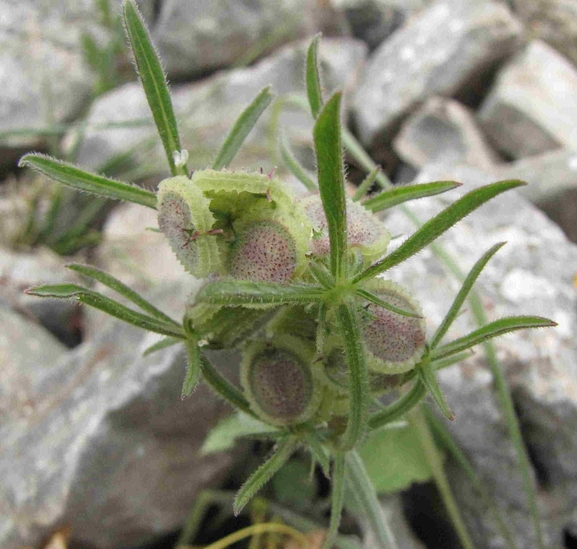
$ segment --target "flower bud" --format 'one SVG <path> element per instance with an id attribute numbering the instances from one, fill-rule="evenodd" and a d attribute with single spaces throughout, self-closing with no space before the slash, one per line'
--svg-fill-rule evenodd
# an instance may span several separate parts
<path id="1" fill-rule="evenodd" d="M 421 358 L 425 350 L 426 333 L 424 320 L 420 318 L 409 317 L 392 312 L 380 306 L 371 303 L 365 309 L 365 314 L 361 315 L 361 328 L 366 350 L 369 368 L 381 373 L 396 374 L 411 370 Z M 376 279 L 365 285 L 366 289 L 370 291 L 388 303 L 401 309 L 420 315 L 422 314 L 419 303 L 394 282 Z"/>
<path id="2" fill-rule="evenodd" d="M 204 196 L 201 190 L 196 186 L 185 176 L 179 176 L 161 181 L 157 196 L 158 202 L 158 222 L 160 230 L 165 234 L 173 251 L 184 268 L 193 275 L 200 278 L 212 273 L 221 271 L 223 262 L 220 235 L 214 234 L 213 227 L 215 219 L 209 209 L 209 202 Z"/>
<path id="3" fill-rule="evenodd" d="M 309 419 L 318 409 L 322 395 L 322 384 L 317 380 L 318 375 L 311 361 L 313 355 L 307 343 L 288 336 L 278 336 L 273 343 L 263 342 L 251 342 L 245 350 L 241 367 L 241 382 L 255 412 L 264 420 L 275 425 L 288 425 L 301 423 Z"/>

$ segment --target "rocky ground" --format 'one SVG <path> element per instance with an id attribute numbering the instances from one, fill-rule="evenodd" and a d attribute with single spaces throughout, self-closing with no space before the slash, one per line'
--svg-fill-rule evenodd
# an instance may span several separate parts
<path id="1" fill-rule="evenodd" d="M 349 127 L 395 182 L 457 180 L 465 185 L 441 198 L 415 202 L 414 211 L 424 220 L 474 186 L 504 179 L 524 179 L 530 184 L 521 191 L 505 195 L 461 222 L 441 240 L 465 271 L 495 242 L 509 241 L 478 280 L 489 318 L 527 313 L 548 316 L 560 324 L 555 330 L 520 332 L 497 341 L 498 356 L 505 368 L 539 488 L 539 504 L 548 548 L 577 547 L 577 201 L 577 4 L 570 0 L 276 0 L 193 2 L 182 0 L 138 0 L 172 82 L 175 107 L 192 167 L 205 168 L 240 110 L 268 83 L 281 101 L 304 95 L 304 53 L 313 33 L 324 32 L 320 53 L 326 92 L 344 88 Z M 183 403 L 178 396 L 185 360 L 178 346 L 141 358 L 154 337 L 73 304 L 31 299 L 22 290 L 37 283 L 76 280 L 63 266 L 72 260 L 53 251 L 71 250 L 46 237 L 35 239 L 51 246 L 14 245 L 12 235 L 20 233 L 32 202 L 45 214 L 46 186 L 32 196 L 30 175 L 17 171 L 15 162 L 24 151 L 41 150 L 72 158 L 86 168 L 153 186 L 166 174 L 162 151 L 149 121 L 146 101 L 119 40 L 116 1 L 108 15 L 92 0 L 0 0 L 0 261 L 0 547 L 38 546 L 60 526 L 71 527 L 73 546 L 109 549 L 146 546 L 179 529 L 201 490 L 235 482 L 234 471 L 247 460 L 248 447 L 202 458 L 198 451 L 209 429 L 229 411 L 204 388 Z M 450 427 L 496 499 L 523 548 L 535 547 L 522 485 L 491 373 L 480 351 L 473 358 L 442 373 L 442 382 L 457 419 Z M 154 214 L 134 205 L 103 206 L 89 226 L 103 231 L 97 246 L 77 246 L 79 255 L 149 296 L 161 309 L 180 316 L 183 302 L 198 283 L 184 272 L 159 234 L 146 229 L 157 225 Z M 281 124 L 301 161 L 313 170 L 310 115 L 289 102 L 282 111 L 268 108 L 233 166 L 270 169 L 280 163 L 275 143 L 275 124 Z M 428 250 L 392 271 L 394 277 L 417 292 L 431 329 L 441 320 L 458 287 Z M 452 548 L 451 543 L 423 534 L 420 522 L 430 520 L 416 490 L 382 500 L 397 528 L 402 548 Z M 502 548 L 487 514 L 460 468 L 448 461 L 451 484 L 479 548 Z M 385 218 L 392 235 L 409 235 L 414 227 L 400 212 Z M 62 219 L 77 220 L 87 200 L 67 197 L 61 211 Z M 234 378 L 237 363 L 234 354 L 217 357 L 222 371 Z M 473 325 L 463 314 L 452 334 L 461 335 Z M 350 181 L 360 180 L 359 168 L 351 160 Z M 109 127 L 128 120 L 139 122 L 131 127 Z"/>

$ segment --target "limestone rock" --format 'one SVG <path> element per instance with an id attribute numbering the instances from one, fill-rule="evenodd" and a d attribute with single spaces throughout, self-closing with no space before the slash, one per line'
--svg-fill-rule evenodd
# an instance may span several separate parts
<path id="1" fill-rule="evenodd" d="M 492 90 L 480 109 L 479 118 L 488 136 L 498 148 L 512 157 L 517 158 L 538 154 L 556 148 L 577 148 L 577 70 L 568 60 L 542 41 L 535 40 L 529 44 L 527 48 L 502 69 Z"/>
<path id="2" fill-rule="evenodd" d="M 368 144 L 382 134 L 388 136 L 402 117 L 430 95 L 437 94 L 451 96 L 477 86 L 497 64 L 515 50 L 522 40 L 522 27 L 505 6 L 491 1 L 483 2 L 441 0 L 419 13 L 381 45 L 371 56 L 363 79 L 355 95 L 354 108 L 357 126 L 362 141 Z"/>
<path id="3" fill-rule="evenodd" d="M 260 52 L 303 36 L 313 34 L 319 30 L 320 15 L 317 3 L 304 0 L 286 0 L 271 2 L 264 0 L 245 2 L 230 0 L 214 2 L 175 0 L 165 0 L 160 7 L 160 12 L 152 34 L 168 72 L 172 77 L 197 75 L 238 62 L 255 49 Z"/>
<path id="4" fill-rule="evenodd" d="M 432 97 L 418 110 L 407 119 L 393 142 L 393 146 L 398 155 L 406 162 L 418 168 L 428 164 L 442 161 L 446 163 L 454 162 L 462 163 L 481 168 L 487 168 L 495 164 L 498 159 L 497 155 L 488 145 L 482 133 L 477 126 L 474 114 L 466 107 L 454 100 L 440 97 Z"/>
<path id="5" fill-rule="evenodd" d="M 539 479 L 558 479 L 553 483 L 540 483 L 540 502 L 544 530 L 548 537 L 547 547 L 561 547 L 563 533 L 577 504 L 574 498 L 575 480 L 570 467 L 558 465 L 574 450 L 575 439 L 570 428 L 551 430 L 551 417 L 572 417 L 577 411 L 577 395 L 572 388 L 577 379 L 577 294 L 573 282 L 577 267 L 577 247 L 569 242 L 558 227 L 514 191 L 502 195 L 463 220 L 440 240 L 466 273 L 483 253 L 497 242 L 507 241 L 507 245 L 498 252 L 481 275 L 476 285 L 490 320 L 512 315 L 537 314 L 554 319 L 559 325 L 554 329 L 518 331 L 495 340 L 497 355 L 512 385 L 517 407 L 522 411 L 530 409 L 536 399 L 542 413 L 535 410 L 522 421 L 531 428 L 525 435 L 535 461 L 539 466 Z M 531 524 L 511 442 L 483 351 L 479 348 L 473 358 L 442 372 L 440 376 L 448 401 L 456 416 L 449 427 L 476 467 L 489 491 L 494 495 L 521 547 L 535 547 Z M 414 292 L 421 302 L 430 333 L 438 326 L 459 289 L 459 284 L 441 266 L 430 250 L 425 250 L 399 267 L 391 270 L 390 276 Z M 494 181 L 494 176 L 465 166 L 440 165 L 425 168 L 419 176 L 419 181 L 451 179 L 463 182 L 463 187 L 434 199 L 419 200 L 412 203 L 410 208 L 426 221 L 460 195 L 479 185 Z M 489 548 L 502 547 L 489 516 L 481 507 L 479 498 L 456 469 L 451 474 L 459 502 L 479 546 Z M 415 229 L 401 212 L 395 212 L 385 221 L 392 234 L 410 235 Z M 476 327 L 467 313 L 459 316 L 446 337 L 446 341 L 465 335 Z M 533 445 L 531 441 L 537 431 L 546 432 L 549 445 Z M 545 455 L 554 440 L 558 451 L 559 459 Z M 527 397 L 527 387 L 533 388 Z"/>
<path id="6" fill-rule="evenodd" d="M 199 491 L 222 480 L 232 463 L 230 453 L 201 458 L 198 451 L 208 430 L 226 411 L 224 404 L 204 386 L 199 387 L 191 398 L 181 401 L 180 394 L 186 359 L 179 345 L 142 358 L 142 351 L 157 338 L 125 324 L 114 322 L 94 340 L 82 345 L 56 362 L 34 365 L 33 383 L 13 384 L 2 397 L 3 405 L 26 391 L 32 410 L 2 423 L 2 449 L 0 456 L 0 545 L 7 549 L 17 549 L 25 545 L 36 545 L 53 529 L 63 524 L 71 526 L 73 543 L 104 549 L 140 545 L 179 527 L 191 508 Z M 180 311 L 189 289 L 186 285 L 167 285 L 150 299 L 171 314 Z M 221 360 L 218 366 L 223 375 L 234 377 L 238 362 L 229 356 Z M 10 362 L 7 367 L 12 371 L 19 364 Z"/>
<path id="7" fill-rule="evenodd" d="M 287 94 L 303 94 L 303 80 L 305 56 L 309 41 L 288 45 L 252 67 L 223 72 L 197 83 L 173 87 L 173 98 L 183 145 L 190 153 L 189 166 L 203 168 L 209 165 L 240 112 L 250 103 L 263 87 L 271 84 L 273 92 L 279 96 Z M 78 159 L 81 164 L 92 169 L 101 169 L 120 155 L 131 156 L 131 160 L 125 161 L 122 170 L 127 171 L 137 169 L 135 174 L 151 171 L 155 173 L 166 173 L 166 160 L 153 126 L 147 127 L 87 131 Z M 351 39 L 324 39 L 321 44 L 320 53 L 325 89 L 329 91 L 338 87 L 347 89 L 353 84 L 366 56 L 366 47 L 362 42 Z M 91 124 L 121 121 L 150 116 L 147 103 L 139 84 L 132 82 L 98 98 L 93 105 L 88 117 Z M 233 166 L 256 169 L 271 166 L 270 116 L 272 110 L 269 106 L 249 136 Z M 312 119 L 308 113 L 294 108 L 286 108 L 280 119 L 281 124 L 289 129 L 289 135 L 297 145 L 301 143 L 308 150 L 310 146 Z"/>

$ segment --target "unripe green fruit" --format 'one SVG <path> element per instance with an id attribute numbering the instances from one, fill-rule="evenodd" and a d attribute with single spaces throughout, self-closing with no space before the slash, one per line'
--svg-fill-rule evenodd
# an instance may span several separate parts
<path id="1" fill-rule="evenodd" d="M 184 268 L 193 275 L 200 278 L 216 272 L 221 272 L 223 267 L 222 236 L 212 233 L 215 220 L 209 208 L 209 201 L 204 196 L 201 189 L 184 176 L 178 176 L 162 181 L 159 185 L 157 197 L 158 201 L 158 221 L 160 230 L 165 234 L 173 251 Z"/>
<path id="2" fill-rule="evenodd" d="M 311 418 L 318 408 L 322 397 L 322 385 L 318 379 L 318 374 L 311 360 L 313 355 L 307 343 L 288 336 L 278 336 L 273 343 L 263 342 L 254 342 L 249 344 L 244 351 L 241 369 L 241 382 L 253 409 L 264 420 L 275 425 L 284 425 L 299 424 Z"/>
<path id="3" fill-rule="evenodd" d="M 367 315 L 361 316 L 361 328 L 366 350 L 369 368 L 381 373 L 396 374 L 411 370 L 421 358 L 425 350 L 426 333 L 424 319 L 411 317 L 397 314 L 375 304 L 370 304 L 365 309 Z M 376 278 L 364 287 L 391 305 L 422 316 L 420 304 L 406 292 L 396 283 Z"/>
<path id="4" fill-rule="evenodd" d="M 359 251 L 366 263 L 371 263 L 383 256 L 390 241 L 390 234 L 379 219 L 371 212 L 366 209 L 359 203 L 347 198 L 346 202 L 347 216 L 348 248 Z M 315 256 L 322 257 L 327 256 L 330 252 L 330 246 L 327 222 L 319 193 L 315 193 L 302 198 L 299 203 L 313 227 L 313 237 L 311 245 L 311 251 Z"/>

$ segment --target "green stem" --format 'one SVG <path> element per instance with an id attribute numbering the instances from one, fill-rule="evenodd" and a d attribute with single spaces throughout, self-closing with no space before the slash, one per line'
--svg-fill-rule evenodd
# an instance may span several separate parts
<path id="1" fill-rule="evenodd" d="M 399 419 L 407 414 L 411 410 L 420 403 L 427 393 L 427 389 L 420 379 L 415 382 L 411 389 L 396 401 L 375 413 L 369 418 L 368 425 L 370 430 L 378 429 L 390 423 Z"/>
<path id="2" fill-rule="evenodd" d="M 367 472 L 362 459 L 355 449 L 346 455 L 346 475 L 348 483 L 360 505 L 380 548 L 383 549 L 398 549 L 398 547 L 379 501 L 373 484 Z"/>
<path id="3" fill-rule="evenodd" d="M 424 453 L 431 468 L 434 480 L 462 545 L 466 549 L 474 549 L 474 545 L 468 533 L 449 485 L 443 466 L 441 455 L 437 448 L 421 407 L 417 407 L 408 417 L 411 426 L 417 434 Z"/>

